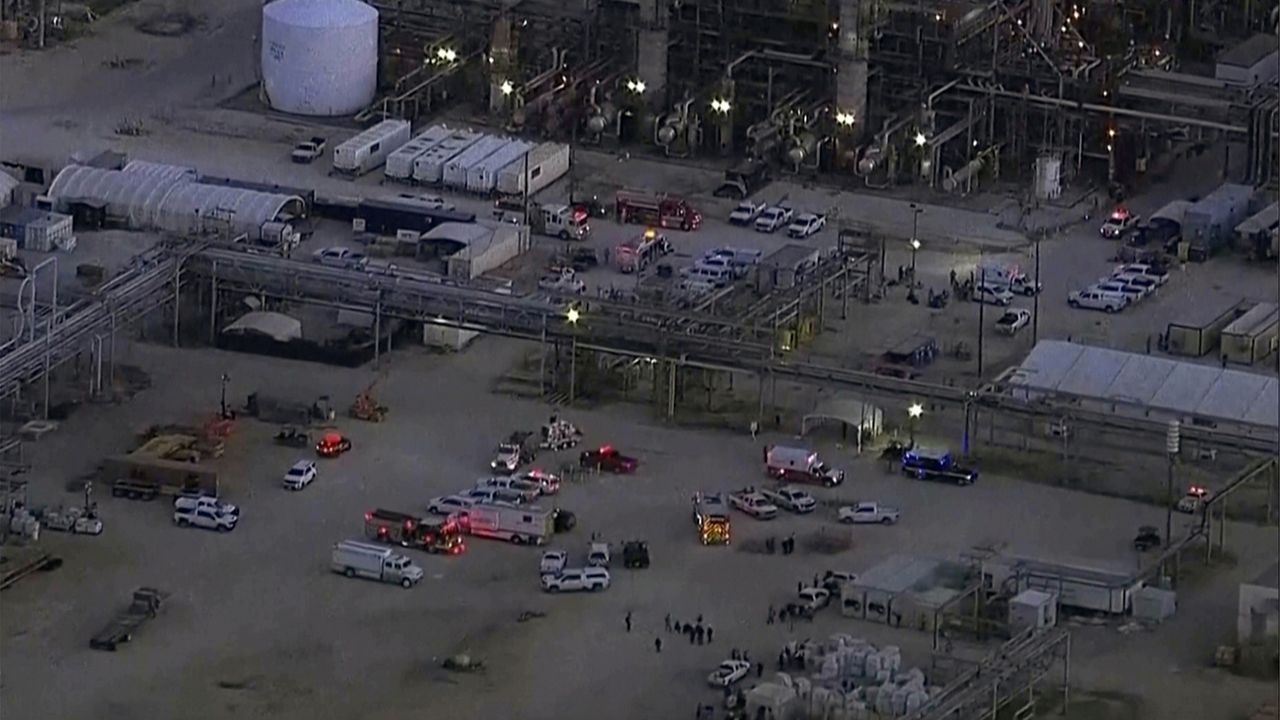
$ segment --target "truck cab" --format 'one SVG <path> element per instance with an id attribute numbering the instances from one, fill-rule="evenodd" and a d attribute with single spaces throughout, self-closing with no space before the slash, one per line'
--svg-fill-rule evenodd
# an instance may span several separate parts
<path id="1" fill-rule="evenodd" d="M 518 432 L 512 434 L 503 442 L 498 445 L 494 458 L 489 465 L 492 471 L 504 474 L 512 474 L 522 465 L 533 460 L 536 452 L 536 443 L 533 438 L 533 434 L 528 432 Z"/>

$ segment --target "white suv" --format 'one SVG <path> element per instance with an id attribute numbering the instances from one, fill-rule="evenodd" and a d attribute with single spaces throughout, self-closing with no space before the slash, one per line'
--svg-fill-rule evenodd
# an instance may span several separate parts
<path id="1" fill-rule="evenodd" d="M 174 506 L 175 510 L 208 510 L 220 515 L 230 515 L 238 517 L 241 512 L 236 505 L 219 501 L 216 497 L 200 496 L 198 497 L 175 497 Z"/>
<path id="2" fill-rule="evenodd" d="M 558 575 L 541 575 L 541 587 L 545 592 L 555 593 L 565 591 L 600 591 L 608 588 L 611 582 L 608 570 L 601 567 L 590 567 L 586 568 L 564 570 Z"/>
<path id="3" fill-rule="evenodd" d="M 438 515 L 447 515 L 468 510 L 477 503 L 474 498 L 457 495 L 450 495 L 433 498 L 429 502 L 427 508 L 428 512 Z"/>
<path id="4" fill-rule="evenodd" d="M 301 490 L 314 481 L 317 475 L 317 470 L 315 462 L 310 460 L 298 460 L 286 473 L 283 478 L 283 486 L 287 489 L 296 491 Z"/>
<path id="5" fill-rule="evenodd" d="M 990 283 L 984 284 L 979 283 L 974 288 L 972 294 L 972 301 L 979 303 L 991 304 L 1001 306 L 1008 306 L 1012 301 L 1014 297 L 1012 292 L 1006 287 L 998 286 Z"/>
<path id="6" fill-rule="evenodd" d="M 1128 300 L 1124 295 L 1104 292 L 1100 290 L 1091 288 L 1080 291 L 1074 291 L 1068 294 L 1068 303 L 1070 307 L 1100 310 L 1109 313 L 1119 312 L 1127 306 Z"/>
<path id="7" fill-rule="evenodd" d="M 476 489 L 493 489 L 504 490 L 519 494 L 526 503 L 537 499 L 542 493 L 542 486 L 538 483 L 517 478 L 501 477 L 492 477 L 479 480 L 476 484 Z"/>
<path id="8" fill-rule="evenodd" d="M 184 527 L 193 527 L 216 530 L 220 532 L 226 532 L 234 529 L 238 522 L 238 517 L 230 514 L 220 514 L 209 508 L 189 508 L 175 510 L 173 517 L 175 524 Z"/>

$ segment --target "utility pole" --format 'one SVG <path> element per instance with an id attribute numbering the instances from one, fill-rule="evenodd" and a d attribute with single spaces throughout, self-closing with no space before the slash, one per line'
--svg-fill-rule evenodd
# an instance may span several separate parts
<path id="1" fill-rule="evenodd" d="M 1041 241 L 1044 235 L 1043 229 L 1037 235 L 1034 248 L 1034 258 L 1035 268 L 1033 284 L 1034 284 L 1032 324 L 1033 326 L 1033 346 L 1038 340 L 1039 299 L 1041 286 L 1040 283 L 1040 251 Z"/>
<path id="2" fill-rule="evenodd" d="M 1166 509 L 1165 542 L 1167 547 L 1172 545 L 1172 516 L 1174 505 L 1174 467 L 1176 459 L 1180 451 L 1180 422 L 1176 420 L 1171 420 L 1168 425 L 1166 440 L 1167 462 L 1166 489 Z M 1167 575 L 1167 571 L 1161 573 Z M 1225 516 L 1222 521 L 1225 523 Z"/>
<path id="3" fill-rule="evenodd" d="M 983 374 L 984 356 L 983 357 L 984 346 L 985 300 L 982 294 L 983 289 L 985 289 L 985 266 L 980 267 L 980 277 L 979 288 L 975 289 L 979 294 L 978 297 L 983 301 L 979 303 L 978 335 L 977 340 L 977 367 L 979 382 Z"/>

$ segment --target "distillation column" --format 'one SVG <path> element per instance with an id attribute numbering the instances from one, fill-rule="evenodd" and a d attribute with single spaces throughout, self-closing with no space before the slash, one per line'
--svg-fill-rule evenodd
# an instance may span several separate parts
<path id="1" fill-rule="evenodd" d="M 639 28 L 637 32 L 637 61 L 636 65 L 638 80 L 644 84 L 646 97 L 657 101 L 661 105 L 665 105 L 664 101 L 667 87 L 668 57 L 668 3 L 663 0 L 639 0 Z"/>
<path id="2" fill-rule="evenodd" d="M 863 134 L 866 127 L 869 39 L 872 28 L 873 11 L 875 0 L 839 0 L 838 36 L 839 57 L 836 76 L 836 113 L 850 113 L 854 119 L 853 132 L 856 139 Z"/>
<path id="3" fill-rule="evenodd" d="M 502 83 L 509 78 L 515 66 L 515 58 L 514 37 L 511 19 L 506 13 L 502 13 L 494 21 L 489 49 L 489 113 L 500 116 L 507 111 L 509 97 L 502 92 Z"/>

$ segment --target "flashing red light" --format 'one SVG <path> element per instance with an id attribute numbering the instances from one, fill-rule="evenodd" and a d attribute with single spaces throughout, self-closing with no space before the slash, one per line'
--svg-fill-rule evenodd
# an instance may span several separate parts
<path id="1" fill-rule="evenodd" d="M 598 451 L 601 454 L 610 454 L 616 451 L 614 449 L 611 445 L 602 445 Z"/>
<path id="2" fill-rule="evenodd" d="M 405 520 L 404 525 L 405 529 L 412 529 L 414 525 L 413 521 L 411 520 Z"/>
<path id="3" fill-rule="evenodd" d="M 387 528 L 384 526 L 380 526 L 378 529 L 378 534 L 381 535 L 386 535 L 387 533 Z"/>
<path id="4" fill-rule="evenodd" d="M 1114 220 L 1123 220 L 1129 217 L 1130 213 L 1128 209 L 1122 205 L 1113 210 L 1110 217 Z"/>
<path id="5" fill-rule="evenodd" d="M 371 512 L 366 512 L 364 516 L 366 522 L 371 521 L 373 516 Z"/>
<path id="6" fill-rule="evenodd" d="M 328 445 L 335 445 L 341 442 L 342 438 L 341 434 L 335 432 L 331 432 L 324 435 L 322 439 L 322 443 Z"/>

